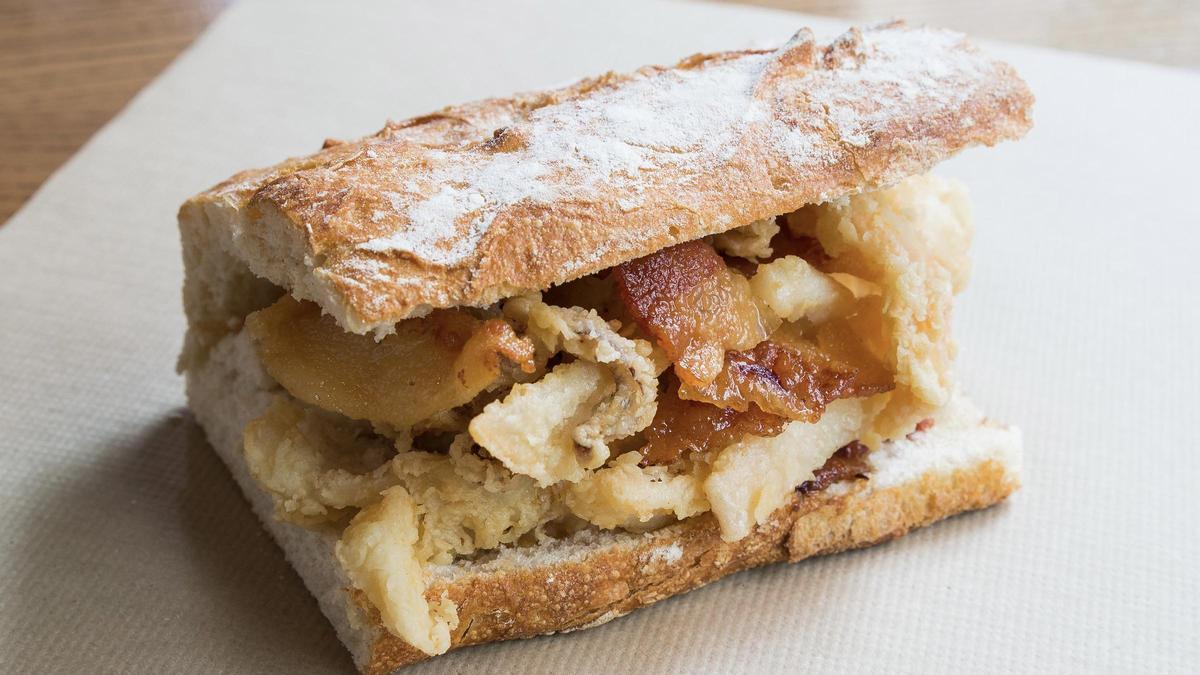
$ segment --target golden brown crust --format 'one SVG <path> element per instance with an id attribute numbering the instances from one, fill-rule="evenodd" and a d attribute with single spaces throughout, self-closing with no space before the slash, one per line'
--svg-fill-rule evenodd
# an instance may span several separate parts
<path id="1" fill-rule="evenodd" d="M 671 596 L 691 590 L 738 571 L 770 563 L 798 560 L 879 543 L 955 514 L 992 505 L 1006 498 L 1018 485 L 1012 473 L 1000 462 L 990 459 L 951 473 L 928 473 L 915 480 L 887 489 L 869 490 L 865 480 L 859 480 L 843 493 L 825 491 L 799 496 L 746 538 L 736 542 L 724 542 L 710 513 L 646 535 L 627 545 L 592 547 L 585 555 L 538 566 L 496 566 L 454 582 L 433 583 L 426 596 L 434 601 L 445 593 L 458 605 L 459 624 L 452 637 L 451 649 L 494 641 L 521 638 L 594 626 Z M 379 635 L 362 670 L 370 675 L 381 675 L 429 657 L 380 627 L 378 613 L 358 591 L 351 594 Z"/>
<path id="2" fill-rule="evenodd" d="M 726 230 L 812 203 L 890 183 L 924 170 L 964 147 L 1018 137 L 1030 126 L 1031 93 L 1008 65 L 984 57 L 959 34 L 894 24 L 846 34 L 829 45 L 817 45 L 806 29 L 776 52 L 746 51 L 693 56 L 672 68 L 648 67 L 627 75 L 603 75 L 563 89 L 476 102 L 386 126 L 378 135 L 330 145 L 315 155 L 240 174 L 189 201 L 180 218 L 224 230 L 230 249 L 258 274 L 320 304 L 355 333 L 385 327 L 430 307 L 485 305 L 523 290 L 543 289 L 686 240 Z"/>

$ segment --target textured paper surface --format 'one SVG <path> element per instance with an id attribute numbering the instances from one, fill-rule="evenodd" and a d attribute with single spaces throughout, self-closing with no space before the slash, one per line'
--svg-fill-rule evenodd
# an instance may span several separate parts
<path id="1" fill-rule="evenodd" d="M 183 334 L 175 210 L 180 201 L 235 171 L 314 150 L 326 136 L 355 136 L 446 103 L 550 84 L 601 71 L 674 60 L 693 51 L 778 43 L 809 20 L 794 15 L 703 5 L 469 3 L 271 3 L 247 1 L 226 13 L 200 41 L 80 151 L 0 233 L 0 672 L 351 672 L 350 661 L 183 408 L 181 382 L 171 368 Z M 967 181 L 974 195 L 978 229 L 975 277 L 957 312 L 961 380 L 985 410 L 1024 429 L 1027 447 L 1025 488 L 1008 503 L 866 551 L 745 573 L 593 630 L 458 652 L 409 672 L 730 671 L 1187 671 L 1200 655 L 1200 551 L 1196 494 L 1200 471 L 1194 421 L 1200 402 L 1199 207 L 1193 182 L 1200 149 L 1200 76 L 1183 72 L 1028 49 L 1003 48 L 1037 93 L 1036 129 L 1024 142 L 969 152 L 941 170 Z"/>

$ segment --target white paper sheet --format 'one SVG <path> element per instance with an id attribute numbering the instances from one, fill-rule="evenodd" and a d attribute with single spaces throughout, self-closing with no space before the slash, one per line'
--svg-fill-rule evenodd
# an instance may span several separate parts
<path id="1" fill-rule="evenodd" d="M 0 670 L 6 672 L 351 672 L 350 661 L 183 408 L 181 382 L 171 369 L 183 332 L 175 209 L 183 199 L 238 170 L 313 151 L 325 137 L 362 136 L 383 123 L 455 102 L 676 58 L 692 52 L 781 42 L 807 18 L 728 6 L 641 3 L 245 2 L 233 8 L 43 187 L 0 232 Z M 1036 129 L 1021 143 L 970 152 L 941 169 L 966 181 L 974 193 L 978 229 L 975 277 L 957 312 L 961 380 L 984 409 L 1024 428 L 1027 446 L 1025 488 L 1003 507 L 958 518 L 871 550 L 742 574 L 596 629 L 457 652 L 410 672 L 1085 671 L 1195 671 L 1200 651 L 1199 445 L 1193 430 L 1200 399 L 1199 202 L 1193 182 L 1200 150 L 1200 77 L 1193 73 L 1025 48 L 996 49 L 1015 64 L 1037 93 Z"/>

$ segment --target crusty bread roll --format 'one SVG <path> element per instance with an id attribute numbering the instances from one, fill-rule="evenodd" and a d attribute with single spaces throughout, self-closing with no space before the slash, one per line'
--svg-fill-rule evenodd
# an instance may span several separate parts
<path id="1" fill-rule="evenodd" d="M 723 542 L 711 517 L 701 516 L 647 534 L 585 532 L 549 547 L 509 549 L 485 563 L 464 562 L 437 567 L 427 594 L 431 600 L 446 591 L 460 604 L 460 630 L 454 634 L 451 648 L 591 627 L 744 569 L 777 562 L 791 562 L 883 542 L 951 515 L 999 503 L 1020 485 L 1021 441 L 1019 430 L 989 421 L 965 399 L 957 398 L 936 416 L 931 430 L 884 445 L 869 456 L 874 468 L 869 478 L 796 498 L 750 536 L 735 543 Z M 276 539 L 363 672 L 378 675 L 429 657 L 391 634 L 380 624 L 378 612 L 350 585 L 333 553 L 337 533 L 306 530 L 276 519 L 271 498 L 248 473 L 242 453 L 242 428 L 265 409 L 277 387 L 262 371 L 250 343 L 241 333 L 224 338 L 204 365 L 189 373 L 187 394 L 190 407 L 265 526 Z"/>
<path id="2" fill-rule="evenodd" d="M 332 145 L 314 155 L 237 175 L 188 201 L 179 213 L 184 233 L 205 231 L 257 275 L 317 303 L 349 331 L 388 330 L 395 322 L 433 307 L 484 306 L 527 290 L 540 290 L 679 243 L 920 174 L 964 147 L 1017 138 L 1029 128 L 1032 95 L 1010 66 L 983 55 L 960 34 L 896 24 L 847 33 L 829 45 L 818 45 L 806 28 L 778 51 L 744 51 L 691 56 L 672 68 L 648 67 L 627 75 L 608 74 L 561 89 L 466 104 L 389 125 L 372 137 Z M 612 114 L 632 108 L 636 115 Z"/>
<path id="3" fill-rule="evenodd" d="M 965 281 L 966 263 L 942 258 L 964 252 L 970 233 L 945 231 L 907 260 L 929 268 L 898 282 L 905 255 L 822 270 L 794 255 L 771 273 L 804 275 L 807 292 L 824 294 L 819 313 L 792 289 L 774 299 L 793 316 L 773 319 L 809 329 L 846 308 L 869 305 L 880 284 L 852 277 L 860 269 L 884 268 L 915 304 L 911 315 L 878 319 L 903 334 L 910 370 L 895 370 L 893 384 L 831 398 L 879 395 L 855 409 L 891 414 L 891 431 L 872 440 L 869 474 L 802 493 L 785 484 L 785 505 L 733 533 L 706 506 L 650 528 L 588 526 L 563 536 L 527 541 L 424 566 L 424 603 L 451 608 L 456 617 L 439 647 L 403 639 L 336 553 L 344 520 L 371 503 L 358 496 L 291 517 L 309 527 L 281 521 L 280 489 L 268 490 L 245 456 L 243 434 L 278 398 L 301 397 L 270 374 L 248 316 L 289 295 L 336 320 L 337 335 L 373 333 L 378 340 L 439 308 L 474 308 L 465 323 L 491 321 L 510 332 L 487 353 L 495 362 L 535 343 L 511 327 L 533 332 L 540 296 L 528 295 L 680 244 L 742 228 L 743 240 L 721 244 L 750 266 L 787 213 L 896 185 L 968 146 L 1017 138 L 1030 127 L 1031 94 L 1011 68 L 982 54 L 958 34 L 895 23 L 848 33 L 824 46 L 804 29 L 779 50 L 694 55 L 672 68 L 649 67 L 627 75 L 606 74 L 562 89 L 475 102 L 389 125 L 373 137 L 327 144 L 319 153 L 235 176 L 183 204 L 179 214 L 186 274 L 183 297 L 189 328 L 180 364 L 197 420 L 365 673 L 386 673 L 448 648 L 585 628 L 747 568 L 871 545 L 954 514 L 995 504 L 1019 486 L 1020 432 L 989 421 L 949 385 L 948 299 Z M 540 305 L 562 331 L 554 348 L 613 390 L 612 367 L 618 347 L 640 365 L 644 395 L 671 364 L 642 332 L 619 336 L 598 314 Z M 364 417 L 349 421 L 395 442 L 400 455 L 412 449 L 413 432 Z M 492 364 L 497 388 L 468 401 L 491 405 L 522 376 Z M 566 484 L 603 466 L 620 435 L 589 465 L 577 465 Z M 583 345 L 574 331 L 605 330 L 609 343 Z M 936 206 L 953 221 L 962 206 L 948 196 Z M 538 365 L 528 356 L 527 377 L 547 369 L 546 355 Z M 493 448 L 482 448 L 482 461 L 505 461 Z M 498 303 L 518 296 L 529 298 L 524 309 Z M 641 432 L 654 410 L 642 405 Z"/>

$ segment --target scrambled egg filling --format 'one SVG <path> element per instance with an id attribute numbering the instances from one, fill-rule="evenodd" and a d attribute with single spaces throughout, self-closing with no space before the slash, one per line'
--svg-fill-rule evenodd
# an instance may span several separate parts
<path id="1" fill-rule="evenodd" d="M 425 569 L 505 546 L 528 545 L 579 527 L 644 531 L 711 511 L 725 540 L 739 540 L 765 521 L 840 448 L 857 440 L 870 446 L 905 434 L 949 398 L 954 347 L 948 331 L 952 297 L 965 286 L 971 228 L 965 193 L 957 183 L 923 175 L 886 189 L 807 208 L 694 243 L 686 253 L 667 249 L 615 271 L 616 285 L 603 272 L 547 293 L 512 298 L 491 309 L 444 310 L 402 323 L 383 341 L 345 333 L 313 305 L 286 298 L 248 317 L 246 325 L 266 369 L 286 390 L 244 432 L 245 458 L 252 474 L 275 499 L 277 517 L 305 526 L 341 528 L 337 555 L 350 580 L 379 610 L 386 628 L 429 655 L 446 651 L 457 618 L 453 601 L 427 594 Z M 728 318 L 754 315 L 761 343 L 748 351 L 745 336 L 710 316 L 724 307 Z M 664 463 L 648 461 L 646 434 L 653 421 L 659 451 Z M 687 433 L 710 407 L 706 433 Z M 692 401 L 659 408 L 663 395 Z M 684 354 L 708 354 L 702 363 Z"/>

